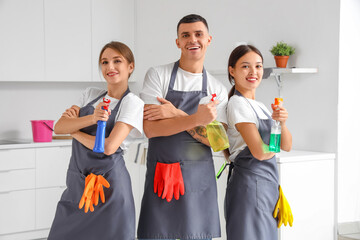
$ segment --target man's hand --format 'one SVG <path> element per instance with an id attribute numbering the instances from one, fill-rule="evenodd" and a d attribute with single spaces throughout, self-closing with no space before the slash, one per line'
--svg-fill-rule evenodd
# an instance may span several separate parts
<path id="1" fill-rule="evenodd" d="M 186 116 L 186 113 L 185 113 L 179 109 L 178 109 L 169 101 L 163 98 L 157 97 L 157 100 L 162 104 L 160 105 L 146 105 L 144 108 L 144 120 L 158 120 L 176 117 L 179 116 Z"/>
<path id="2" fill-rule="evenodd" d="M 207 104 L 200 104 L 196 113 L 195 112 L 198 127 L 199 126 L 205 126 L 216 119 L 217 115 L 216 106 L 219 102 L 218 99 Z"/>

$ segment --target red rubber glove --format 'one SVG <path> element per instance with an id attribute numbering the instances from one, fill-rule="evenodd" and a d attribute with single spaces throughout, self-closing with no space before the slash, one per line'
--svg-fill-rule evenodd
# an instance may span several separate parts
<path id="1" fill-rule="evenodd" d="M 181 168 L 179 163 L 176 163 L 172 164 L 172 174 L 174 189 L 174 197 L 177 201 L 181 195 L 179 194 L 184 195 L 185 191 L 184 183 L 182 175 Z"/>
<path id="2" fill-rule="evenodd" d="M 159 198 L 162 194 L 162 199 L 166 198 L 167 201 L 170 202 L 174 196 L 177 201 L 180 195 L 184 195 L 185 190 L 184 185 L 183 179 L 179 162 L 167 164 L 168 163 L 162 163 L 158 162 L 156 166 L 154 180 L 154 193 L 158 193 Z"/>

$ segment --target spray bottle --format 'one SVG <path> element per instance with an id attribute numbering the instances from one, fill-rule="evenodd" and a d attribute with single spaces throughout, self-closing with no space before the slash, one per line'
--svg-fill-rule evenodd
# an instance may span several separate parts
<path id="1" fill-rule="evenodd" d="M 209 123 L 206 127 L 208 140 L 209 140 L 210 145 L 214 152 L 217 152 L 228 148 L 229 146 L 229 142 L 228 137 L 226 133 L 226 131 L 223 125 L 219 122 L 215 120 L 213 122 Z M 215 96 L 216 98 L 216 94 L 217 93 L 213 94 L 212 95 L 211 101 L 214 101 Z"/>
<path id="2" fill-rule="evenodd" d="M 281 140 L 281 126 L 279 121 L 274 121 L 272 127 L 271 126 L 271 131 L 269 147 L 270 152 L 274 152 L 276 153 L 280 152 Z M 283 99 L 281 98 L 275 98 L 275 105 L 282 105 L 283 101 Z"/>
<path id="3" fill-rule="evenodd" d="M 93 150 L 93 152 L 102 153 L 104 152 L 105 135 L 106 125 L 106 121 L 104 121 L 98 120 L 97 125 L 97 129 L 96 133 L 95 144 Z M 110 99 L 103 98 L 103 102 L 107 104 L 107 105 L 102 107 L 102 109 L 108 111 L 108 108 L 110 103 Z"/>

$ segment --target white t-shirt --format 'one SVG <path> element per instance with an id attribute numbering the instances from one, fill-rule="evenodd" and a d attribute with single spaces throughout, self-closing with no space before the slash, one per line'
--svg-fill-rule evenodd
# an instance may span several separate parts
<path id="1" fill-rule="evenodd" d="M 122 122 L 133 126 L 133 128 L 125 139 L 120 146 L 123 151 L 126 152 L 133 138 L 138 138 L 142 137 L 143 131 L 143 113 L 144 103 L 139 97 L 134 94 L 130 92 L 125 96 L 120 104 L 118 112 L 116 116 L 115 115 L 116 122 Z M 87 88 L 83 93 L 78 102 L 77 106 L 82 107 L 86 106 L 90 102 L 101 95 L 106 92 L 106 90 L 97 88 Z M 106 94 L 104 97 L 111 100 L 109 108 L 112 110 L 114 109 L 119 101 L 119 99 L 113 98 Z M 93 103 L 94 108 L 104 99 L 100 98 L 94 105 Z"/>
<path id="2" fill-rule="evenodd" d="M 235 126 L 238 123 L 244 123 L 242 122 L 250 123 L 254 123 L 259 130 L 259 123 L 257 119 L 256 112 L 260 119 L 268 119 L 268 117 L 264 114 L 263 110 L 271 116 L 271 114 L 264 104 L 255 100 L 250 99 L 234 95 L 229 100 L 227 108 L 228 128 L 227 132 L 229 140 L 230 146 L 229 150 L 230 152 L 230 156 L 229 158 L 232 162 L 240 152 L 247 146 L 242 136 L 237 130 Z M 253 108 L 255 109 L 256 113 L 254 112 Z"/>
<path id="3" fill-rule="evenodd" d="M 142 91 L 140 94 L 141 99 L 143 100 L 145 104 L 160 104 L 156 98 L 156 97 L 160 97 L 164 98 L 166 97 L 170 81 L 171 74 L 173 69 L 174 63 L 169 64 L 150 68 L 147 72 L 145 78 Z M 217 106 L 217 120 L 227 124 L 226 112 L 227 100 L 227 91 L 224 85 L 207 72 L 207 94 L 210 95 L 216 92 L 217 96 L 216 99 L 220 102 Z M 177 73 L 176 78 L 173 89 L 177 91 L 202 91 L 202 85 L 203 73 L 191 73 L 184 70 L 179 67 Z M 211 98 L 206 97 L 200 100 L 200 104 L 204 104 L 208 103 Z"/>

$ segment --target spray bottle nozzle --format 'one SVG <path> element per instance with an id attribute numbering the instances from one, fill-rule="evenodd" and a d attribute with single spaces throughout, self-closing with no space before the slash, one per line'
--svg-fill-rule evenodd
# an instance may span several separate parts
<path id="1" fill-rule="evenodd" d="M 275 105 L 279 105 L 283 102 L 283 98 L 275 98 Z"/>
<path id="2" fill-rule="evenodd" d="M 213 97 L 211 99 L 211 101 L 214 101 L 215 96 L 216 98 L 216 93 L 210 95 Z"/>
<path id="3" fill-rule="evenodd" d="M 105 110 L 108 110 L 109 105 L 111 101 L 111 100 L 104 97 L 103 100 L 103 102 L 107 104 L 107 105 L 102 107 L 104 111 Z"/>

